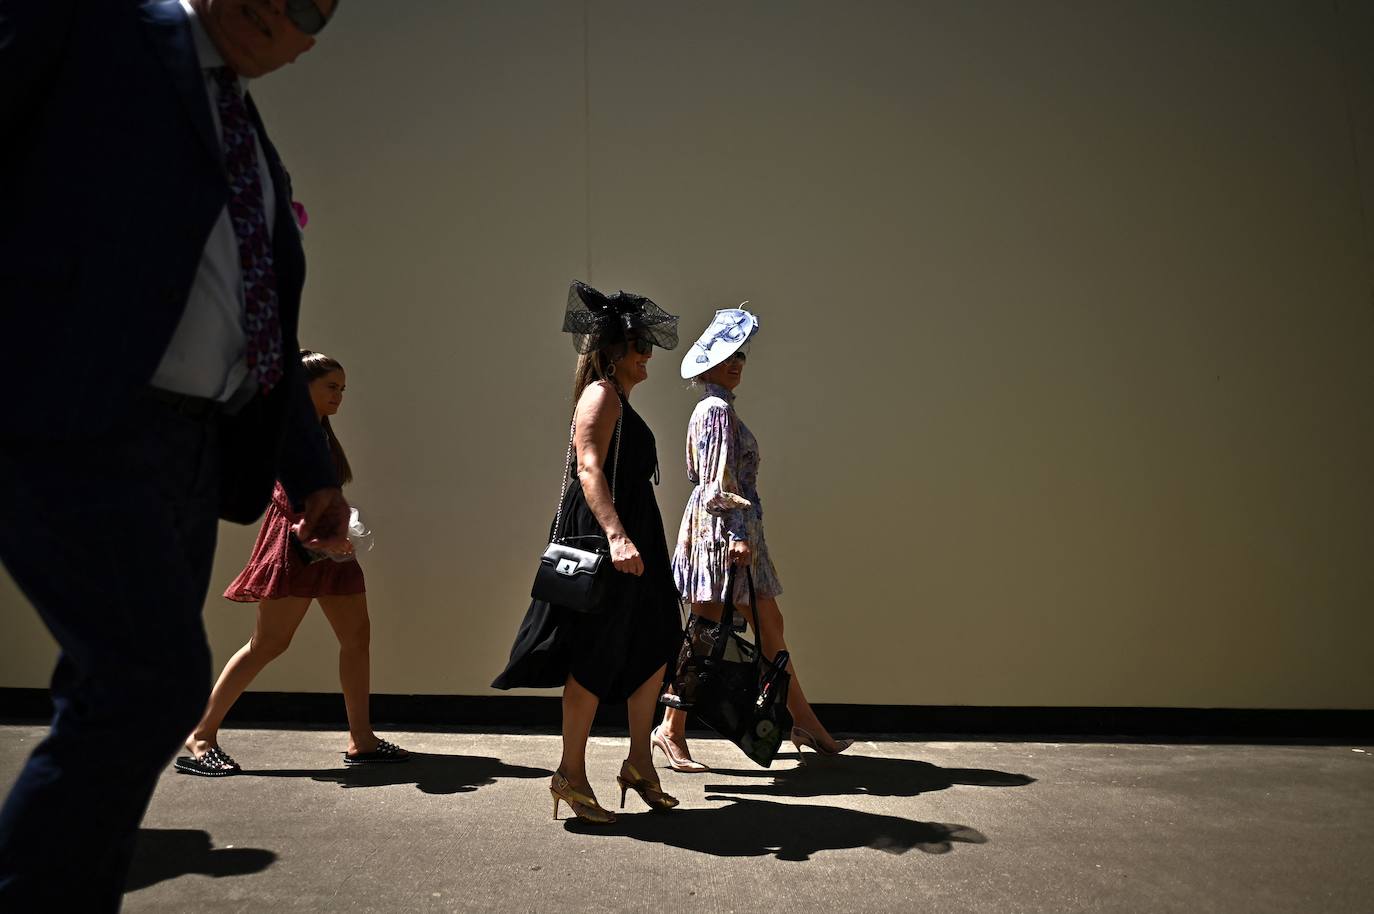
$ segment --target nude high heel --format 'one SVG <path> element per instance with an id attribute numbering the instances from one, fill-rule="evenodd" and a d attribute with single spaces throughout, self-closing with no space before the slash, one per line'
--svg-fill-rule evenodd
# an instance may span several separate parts
<path id="1" fill-rule="evenodd" d="M 794 726 L 791 732 L 791 741 L 796 748 L 800 762 L 804 762 L 801 749 L 805 746 L 822 756 L 835 756 L 847 750 L 853 743 L 853 739 L 834 740 L 836 746 L 834 750 L 829 751 L 822 748 L 815 736 L 805 729 Z"/>
<path id="2" fill-rule="evenodd" d="M 679 805 L 679 800 L 663 792 L 659 783 L 643 778 L 628 760 L 623 761 L 621 772 L 616 779 L 621 789 L 620 809 L 624 809 L 626 793 L 633 788 L 653 811 L 660 812 L 669 810 Z"/>
<path id="3" fill-rule="evenodd" d="M 698 773 L 710 771 L 708 766 L 693 759 L 689 756 L 685 757 L 675 755 L 673 745 L 667 738 L 661 727 L 655 727 L 651 733 L 651 752 L 655 749 L 664 755 L 669 767 L 673 770 L 682 773 Z"/>

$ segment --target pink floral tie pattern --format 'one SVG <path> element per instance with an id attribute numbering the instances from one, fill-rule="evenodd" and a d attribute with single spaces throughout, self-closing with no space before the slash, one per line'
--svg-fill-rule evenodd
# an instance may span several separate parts
<path id="1" fill-rule="evenodd" d="M 230 194 L 228 208 L 238 245 L 245 303 L 244 326 L 247 340 L 245 358 L 252 376 L 263 393 L 270 391 L 282 377 L 282 340 L 278 309 L 277 285 L 253 126 L 236 73 L 221 66 L 212 71 L 218 88 L 217 101 Z"/>

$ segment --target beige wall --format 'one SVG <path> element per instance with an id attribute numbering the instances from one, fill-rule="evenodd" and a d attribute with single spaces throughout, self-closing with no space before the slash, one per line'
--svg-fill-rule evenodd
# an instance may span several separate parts
<path id="1" fill-rule="evenodd" d="M 1374 14 L 1353 4 L 724 2 L 684 4 L 533 2 L 347 5 L 308 59 L 254 89 L 311 217 L 304 342 L 349 366 L 349 394 L 336 426 L 357 470 L 350 496 L 370 511 L 378 546 L 365 560 L 373 615 L 376 692 L 485 694 L 511 643 L 557 491 L 572 349 L 557 329 L 568 280 L 641 290 L 682 317 L 685 338 L 699 331 L 714 308 L 750 299 L 763 322 L 738 407 L 761 438 L 770 543 L 785 583 L 789 639 L 814 701 L 915 704 L 1374 707 L 1374 371 L 1374 70 L 1356 49 L 1374 46 Z M 657 432 L 665 475 L 659 501 L 672 532 L 688 490 L 681 469 L 682 434 L 694 397 L 675 377 L 679 353 L 659 356 L 635 403 Z M 0 584 L 0 686 L 43 685 L 52 643 L 8 580 Z M 254 530 L 225 526 L 206 616 L 218 663 L 248 636 L 254 611 L 217 597 L 248 555 Z M 317 612 L 259 688 L 328 691 L 336 687 L 331 635 Z"/>

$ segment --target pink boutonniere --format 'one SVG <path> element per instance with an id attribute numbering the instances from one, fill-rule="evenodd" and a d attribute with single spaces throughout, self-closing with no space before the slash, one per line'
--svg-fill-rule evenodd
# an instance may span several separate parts
<path id="1" fill-rule="evenodd" d="M 299 201 L 292 200 L 290 204 L 294 215 L 299 227 L 303 230 L 308 223 L 308 215 L 306 209 Z"/>

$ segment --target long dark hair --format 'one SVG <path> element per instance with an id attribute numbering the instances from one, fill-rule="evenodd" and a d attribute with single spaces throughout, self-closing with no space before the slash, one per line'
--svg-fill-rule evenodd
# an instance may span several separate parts
<path id="1" fill-rule="evenodd" d="M 615 362 L 626 354 L 627 348 L 626 343 L 616 343 L 602 349 L 579 355 L 574 375 L 573 396 L 573 410 L 575 411 L 579 400 L 586 387 L 599 380 L 608 380 L 618 388 L 619 384 L 613 377 Z"/>
<path id="2" fill-rule="evenodd" d="M 299 355 L 308 381 L 312 381 L 335 371 L 343 371 L 343 366 L 336 360 L 322 353 L 301 349 Z M 326 434 L 334 461 L 336 473 L 341 484 L 352 482 L 351 468 L 344 451 L 333 430 L 328 415 L 321 418 L 322 426 Z"/>

